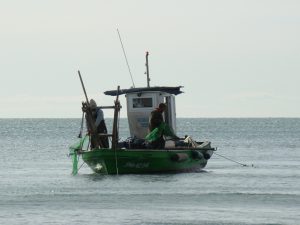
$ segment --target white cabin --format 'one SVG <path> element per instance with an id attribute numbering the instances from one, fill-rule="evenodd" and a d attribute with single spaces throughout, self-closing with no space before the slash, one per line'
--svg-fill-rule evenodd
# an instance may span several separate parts
<path id="1" fill-rule="evenodd" d="M 126 89 L 120 90 L 119 94 L 125 94 L 127 106 L 127 115 L 131 137 L 141 138 L 145 138 L 148 133 L 149 119 L 150 113 L 157 108 L 160 103 L 164 103 L 167 105 L 167 109 L 164 113 L 164 118 L 166 123 L 173 129 L 176 135 L 176 116 L 175 95 L 182 93 L 180 90 L 181 86 L 177 87 L 162 87 L 140 88 L 136 88 Z M 117 95 L 117 91 L 106 91 L 105 94 L 114 96 Z"/>

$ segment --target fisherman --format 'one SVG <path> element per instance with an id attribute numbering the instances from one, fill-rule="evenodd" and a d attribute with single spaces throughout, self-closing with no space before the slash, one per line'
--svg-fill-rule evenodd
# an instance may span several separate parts
<path id="1" fill-rule="evenodd" d="M 147 135 L 145 139 L 149 142 L 152 148 L 160 149 L 164 149 L 165 143 L 164 135 L 172 137 L 174 139 L 180 139 L 174 133 L 172 129 L 164 122 L 163 115 L 164 111 L 166 111 L 167 107 L 168 106 L 164 103 L 160 103 L 158 107 L 153 111 L 151 112 L 149 120 L 149 129 L 150 133 Z"/>
<path id="2" fill-rule="evenodd" d="M 163 122 L 164 122 L 163 116 L 163 112 L 167 109 L 167 107 L 165 103 L 160 103 L 158 107 L 153 111 L 151 113 L 149 120 L 149 130 L 150 132 L 154 130 L 157 127 Z"/>
<path id="3" fill-rule="evenodd" d="M 90 102 L 90 106 L 92 114 L 92 120 L 95 124 L 97 134 L 107 134 L 107 130 L 106 125 L 104 119 L 104 115 L 102 110 L 99 106 L 98 108 L 95 100 L 91 99 Z M 107 148 L 109 148 L 109 143 L 108 138 L 107 136 L 103 136 L 98 139 L 100 142 L 100 147 Z M 95 146 L 95 140 L 92 139 L 91 142 L 91 148 L 94 148 Z M 89 124 L 87 121 L 87 128 L 89 133 L 91 133 L 91 127 L 90 129 Z"/>

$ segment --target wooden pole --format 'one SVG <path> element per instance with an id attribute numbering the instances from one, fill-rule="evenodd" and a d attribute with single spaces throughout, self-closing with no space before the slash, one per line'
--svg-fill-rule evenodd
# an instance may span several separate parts
<path id="1" fill-rule="evenodd" d="M 146 67 L 147 81 L 147 86 L 149 89 L 150 85 L 149 70 L 149 68 L 148 59 L 149 53 L 147 50 L 146 55 Z"/>
<path id="2" fill-rule="evenodd" d="M 101 141 L 97 133 L 97 129 L 95 125 L 95 123 L 92 117 L 92 112 L 87 95 L 86 91 L 81 75 L 80 71 L 78 69 L 78 73 L 81 83 L 84 93 L 86 99 L 86 103 L 83 102 L 82 105 L 82 109 L 86 114 L 86 118 L 88 125 L 90 129 L 90 135 L 92 139 L 95 146 L 93 147 L 97 148 L 100 146 L 101 148 Z"/>
<path id="3" fill-rule="evenodd" d="M 118 119 L 119 119 L 118 117 L 120 109 L 119 94 L 120 90 L 120 86 L 118 86 L 117 90 L 117 94 L 115 102 L 114 117 L 113 123 L 112 140 L 112 149 L 116 149 L 118 144 Z"/>
<path id="4" fill-rule="evenodd" d="M 87 104 L 89 105 L 89 102 L 85 88 L 81 75 L 80 71 L 78 69 L 78 73 L 81 83 L 85 96 Z"/>
<path id="5" fill-rule="evenodd" d="M 118 159 L 117 155 L 118 139 L 118 122 L 119 118 L 120 104 L 119 100 L 120 86 L 118 86 L 117 90 L 117 94 L 115 102 L 114 117 L 113 123 L 112 140 L 112 150 L 114 150 L 115 156 L 116 173 L 117 175 L 119 174 L 118 169 Z"/>

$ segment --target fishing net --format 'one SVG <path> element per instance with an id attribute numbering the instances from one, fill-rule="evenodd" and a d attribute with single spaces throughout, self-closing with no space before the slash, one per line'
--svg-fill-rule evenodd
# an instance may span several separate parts
<path id="1" fill-rule="evenodd" d="M 152 142 L 158 140 L 162 135 L 172 137 L 176 137 L 176 134 L 175 136 L 174 132 L 171 127 L 170 127 L 164 122 L 162 122 L 159 126 L 150 132 L 145 138 L 148 142 Z"/>

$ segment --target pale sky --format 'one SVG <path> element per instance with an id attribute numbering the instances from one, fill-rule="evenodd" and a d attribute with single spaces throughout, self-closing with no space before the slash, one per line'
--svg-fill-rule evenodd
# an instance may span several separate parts
<path id="1" fill-rule="evenodd" d="M 124 44 L 136 87 L 146 87 L 145 64 L 145 52 L 149 51 L 151 86 L 175 86 L 182 85 L 185 93 L 176 97 L 177 117 L 300 117 L 300 1 L 252 0 L 245 1 L 241 0 L 177 0 L 75 1 L 53 0 L 49 1 L 35 0 L 0 0 L 0 118 L 56 117 L 60 118 L 81 117 L 81 102 L 84 98 L 77 72 L 81 71 L 89 97 L 95 99 L 99 105 L 112 105 L 114 98 L 102 95 L 104 91 L 114 89 L 119 85 L 123 88 L 130 88 L 132 84 L 117 33 L 118 27 Z M 125 98 L 121 97 L 122 108 L 121 116 L 126 117 Z M 106 117 L 112 117 L 112 112 L 104 111 Z"/>

